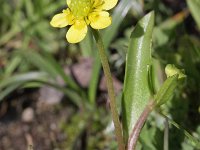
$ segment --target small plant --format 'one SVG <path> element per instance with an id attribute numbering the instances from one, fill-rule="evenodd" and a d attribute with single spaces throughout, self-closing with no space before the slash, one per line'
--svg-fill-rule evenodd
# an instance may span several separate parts
<path id="1" fill-rule="evenodd" d="M 68 8 L 61 13 L 54 16 L 51 22 L 51 26 L 60 28 L 69 25 L 71 26 L 66 35 L 67 41 L 70 43 L 77 43 L 84 39 L 87 33 L 88 25 L 96 41 L 96 43 L 106 79 L 112 117 L 115 128 L 115 133 L 119 150 L 131 150 L 135 149 L 140 132 L 147 118 L 151 111 L 170 100 L 174 96 L 174 91 L 178 85 L 180 80 L 182 80 L 186 77 L 182 70 L 177 69 L 174 65 L 167 65 L 166 70 L 167 79 L 157 92 L 155 89 L 152 74 L 152 58 L 151 54 L 152 44 L 152 35 L 154 24 L 154 12 L 151 12 L 145 16 L 139 21 L 131 35 L 130 42 L 127 54 L 126 67 L 122 101 L 122 127 L 119 118 L 113 85 L 112 77 L 102 38 L 99 29 L 105 28 L 111 24 L 111 18 L 106 10 L 113 8 L 117 4 L 117 0 L 67 0 Z"/>
<path id="2" fill-rule="evenodd" d="M 49 0 L 27 0 L 9 1 L 0 0 L 0 100 L 3 112 L 0 109 L 0 116 L 6 112 L 7 105 L 13 98 L 13 91 L 23 99 L 27 91 L 22 89 L 31 89 L 30 92 L 39 93 L 44 87 L 59 92 L 62 96 L 64 104 L 60 103 L 51 109 L 57 109 L 54 117 L 58 115 L 57 111 L 64 111 L 64 120 L 55 123 L 65 136 L 61 136 L 61 141 L 54 139 L 54 133 L 48 140 L 53 140 L 48 149 L 82 149 L 92 149 L 147 150 L 174 149 L 191 150 L 200 149 L 200 121 L 199 117 L 200 109 L 199 95 L 200 83 L 200 42 L 199 38 L 200 24 L 200 18 L 199 14 L 200 0 L 171 1 L 115 0 L 63 0 L 59 1 Z M 78 69 L 79 73 L 85 72 L 89 78 L 87 85 L 82 86 L 72 68 L 83 58 L 89 60 L 89 66 L 86 71 L 82 71 Z M 33 135 L 33 146 L 26 145 L 27 149 L 34 149 L 42 145 L 34 139 L 37 135 Z M 105 101 L 101 101 L 108 92 L 109 109 L 105 109 Z M 114 91 L 116 79 L 120 82 L 121 92 Z M 107 90 L 101 88 L 102 79 L 106 79 Z M 4 141 L 4 136 L 1 136 L 0 140 Z M 23 109 L 24 105 L 16 108 Z M 34 97 L 38 102 L 40 99 Z M 38 114 L 34 121 L 38 119 Z"/>

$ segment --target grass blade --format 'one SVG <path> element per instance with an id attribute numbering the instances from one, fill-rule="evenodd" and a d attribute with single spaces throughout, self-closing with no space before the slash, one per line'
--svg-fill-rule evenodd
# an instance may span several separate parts
<path id="1" fill-rule="evenodd" d="M 18 83 L 13 85 L 12 85 L 8 87 L 4 90 L 0 92 L 0 101 L 1 101 L 12 92 L 18 88 L 21 84 L 22 83 Z"/>
<path id="2" fill-rule="evenodd" d="M 105 47 L 105 49 L 107 49 L 109 45 L 118 32 L 116 31 L 118 30 L 120 25 L 127 14 L 131 6 L 131 1 L 129 0 L 123 0 L 121 1 L 120 1 L 116 8 L 114 10 L 112 17 L 112 25 L 105 30 L 104 32 L 103 39 Z"/>
<path id="3" fill-rule="evenodd" d="M 17 84 L 22 84 L 29 81 L 38 80 L 45 80 L 49 79 L 49 77 L 46 73 L 42 72 L 30 72 L 28 73 L 21 74 L 15 75 L 14 75 L 8 78 L 4 78 L 0 83 L 0 89 L 6 88 L 7 86 Z"/>
<path id="4" fill-rule="evenodd" d="M 171 124 L 178 129 L 183 132 L 186 137 L 190 140 L 192 145 L 198 149 L 200 149 L 200 141 L 193 136 L 187 131 L 177 123 L 168 117 L 166 115 L 161 113 L 160 115 L 168 119 L 169 123 Z"/>

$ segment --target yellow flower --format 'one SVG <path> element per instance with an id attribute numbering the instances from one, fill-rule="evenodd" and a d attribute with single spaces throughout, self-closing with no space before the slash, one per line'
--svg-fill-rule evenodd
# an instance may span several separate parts
<path id="1" fill-rule="evenodd" d="M 50 23 L 53 27 L 63 28 L 69 25 L 71 25 L 66 35 L 67 41 L 71 43 L 77 43 L 84 39 L 87 33 L 88 28 L 86 27 L 89 25 L 94 29 L 102 29 L 108 27 L 111 23 L 111 17 L 110 17 L 108 12 L 106 11 L 111 9 L 116 5 L 118 0 L 67 0 L 67 2 L 68 8 L 62 11 L 62 13 L 56 14 L 52 19 Z"/>

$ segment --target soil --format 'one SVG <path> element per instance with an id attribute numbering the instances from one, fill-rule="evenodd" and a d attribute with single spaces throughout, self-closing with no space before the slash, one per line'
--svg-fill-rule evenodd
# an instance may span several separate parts
<path id="1" fill-rule="evenodd" d="M 22 150 L 31 149 L 32 145 L 34 150 L 50 150 L 55 149 L 57 150 L 62 149 L 62 143 L 66 142 L 66 137 L 65 133 L 61 130 L 60 126 L 60 122 L 67 120 L 67 114 L 69 114 L 69 109 L 64 108 L 60 109 L 58 105 L 49 106 L 45 105 L 39 103 L 36 97 L 38 92 L 27 92 L 30 94 L 23 94 L 22 92 L 21 95 L 13 95 L 7 100 L 1 103 L 0 112 L 0 150 Z M 28 120 L 23 120 L 22 115 L 27 108 L 32 109 L 34 114 L 33 117 Z"/>

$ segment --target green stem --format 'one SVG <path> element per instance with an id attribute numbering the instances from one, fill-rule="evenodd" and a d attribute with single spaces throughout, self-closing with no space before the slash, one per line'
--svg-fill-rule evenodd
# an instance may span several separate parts
<path id="1" fill-rule="evenodd" d="M 110 101 L 111 115 L 112 113 L 113 122 L 115 127 L 115 131 L 117 142 L 118 142 L 119 150 L 125 150 L 125 146 L 124 144 L 122 130 L 121 125 L 119 120 L 119 116 L 118 114 L 116 102 L 114 89 L 113 84 L 112 77 L 108 61 L 106 54 L 101 36 L 98 30 L 92 30 L 97 44 L 97 49 L 98 47 L 100 57 L 104 72 L 106 80 L 107 87 L 108 89 L 108 93 Z"/>
<path id="2" fill-rule="evenodd" d="M 169 150 L 169 141 L 168 143 L 169 139 L 169 127 L 168 118 L 165 118 L 165 123 L 164 136 L 164 145 L 163 143 L 164 147 L 163 150 Z"/>

